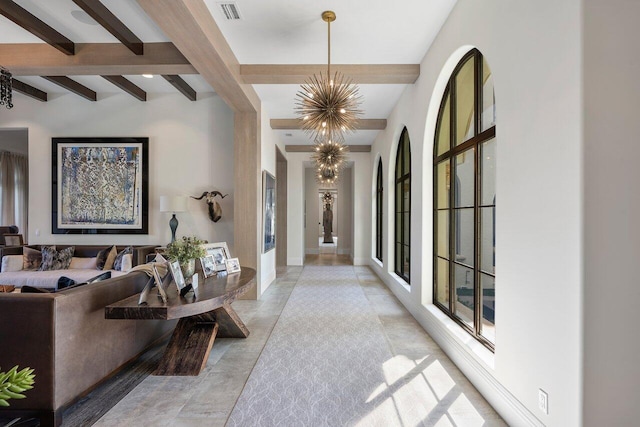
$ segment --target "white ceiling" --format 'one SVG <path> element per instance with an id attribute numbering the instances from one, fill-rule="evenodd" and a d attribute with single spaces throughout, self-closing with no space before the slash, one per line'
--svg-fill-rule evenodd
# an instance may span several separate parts
<path id="1" fill-rule="evenodd" d="M 242 19 L 238 21 L 226 21 L 216 0 L 204 0 L 239 62 L 245 64 L 325 64 L 327 57 L 327 25 L 320 16 L 324 10 L 334 10 L 338 18 L 331 26 L 332 64 L 417 64 L 421 61 L 455 4 L 457 0 L 351 0 L 347 1 L 327 0 L 236 0 Z M 16 0 L 17 3 L 73 41 L 79 43 L 117 43 L 116 39 L 100 26 L 81 22 L 72 16 L 72 12 L 81 10 L 70 0 Z M 168 41 L 167 37 L 142 10 L 135 0 L 102 0 L 103 4 L 121 20 L 144 42 L 157 42 Z M 368 84 L 359 86 L 363 101 L 364 118 L 386 119 L 407 85 Z M 294 103 L 298 85 L 261 85 L 254 86 L 270 118 L 294 118 Z M 39 39 L 0 15 L 0 43 L 40 43 Z M 137 76 L 126 76 L 148 93 L 175 92 L 174 88 L 159 75 L 150 80 Z M 119 89 L 97 76 L 73 76 L 78 81 L 99 93 L 117 93 Z M 37 77 L 23 77 L 25 82 L 53 94 L 69 93 L 58 86 Z M 309 138 L 300 131 L 277 131 L 287 144 L 311 144 Z M 379 131 L 360 131 L 346 139 L 348 144 L 371 144 Z M 198 93 L 214 91 L 207 82 L 197 75 L 183 77 Z"/>

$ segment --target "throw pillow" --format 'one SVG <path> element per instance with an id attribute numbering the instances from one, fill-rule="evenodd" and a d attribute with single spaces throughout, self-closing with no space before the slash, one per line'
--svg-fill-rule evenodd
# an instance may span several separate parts
<path id="1" fill-rule="evenodd" d="M 55 270 L 68 269 L 75 250 L 74 245 L 59 251 L 52 247 L 46 246 L 42 248 L 42 264 L 39 271 L 46 271 Z"/>
<path id="2" fill-rule="evenodd" d="M 119 271 L 123 271 L 123 259 L 125 255 L 129 255 L 133 253 L 133 249 L 131 246 L 127 246 L 127 247 L 118 253 L 114 261 L 113 268 L 115 270 Z"/>
<path id="3" fill-rule="evenodd" d="M 69 269 L 97 269 L 97 257 L 72 257 Z"/>
<path id="4" fill-rule="evenodd" d="M 42 255 L 41 251 L 31 248 L 25 246 L 23 249 L 23 270 L 38 270 L 42 263 Z M 55 246 L 52 247 L 55 249 Z"/>
<path id="5" fill-rule="evenodd" d="M 56 291 L 59 291 L 71 289 L 94 283 L 111 278 L 111 271 L 107 271 L 86 281 L 86 282 L 77 283 L 71 279 L 63 276 L 59 279 L 58 283 L 58 287 Z M 68 286 L 64 286 L 64 283 L 68 280 L 70 284 Z M 60 281 L 66 279 L 62 283 Z M 63 285 L 63 287 L 60 286 Z"/>
<path id="6" fill-rule="evenodd" d="M 120 271 L 127 272 L 131 270 L 133 266 L 133 254 L 126 254 L 123 258 L 121 269 Z"/>
<path id="7" fill-rule="evenodd" d="M 5 255 L 2 259 L 0 270 L 2 272 L 14 272 L 23 270 L 23 255 Z"/>
<path id="8" fill-rule="evenodd" d="M 61 276 L 58 280 L 56 290 L 57 291 L 70 287 L 76 284 L 76 281 L 70 278 L 65 276 Z"/>
<path id="9" fill-rule="evenodd" d="M 21 287 L 21 293 L 49 293 L 51 292 L 45 289 L 26 285 Z"/>
<path id="10" fill-rule="evenodd" d="M 113 246 L 104 249 L 98 252 L 96 259 L 96 268 L 99 270 L 110 270 L 113 268 L 113 264 L 117 255 L 117 250 L 115 246 Z"/>

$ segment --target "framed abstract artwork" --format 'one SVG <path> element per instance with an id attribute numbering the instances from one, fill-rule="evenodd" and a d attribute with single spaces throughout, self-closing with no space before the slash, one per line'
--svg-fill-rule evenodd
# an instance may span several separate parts
<path id="1" fill-rule="evenodd" d="M 148 138 L 52 138 L 52 234 L 148 234 Z"/>
<path id="2" fill-rule="evenodd" d="M 275 177 L 266 171 L 263 171 L 263 254 L 275 248 L 275 234 L 276 214 L 275 210 L 276 206 L 276 194 Z"/>

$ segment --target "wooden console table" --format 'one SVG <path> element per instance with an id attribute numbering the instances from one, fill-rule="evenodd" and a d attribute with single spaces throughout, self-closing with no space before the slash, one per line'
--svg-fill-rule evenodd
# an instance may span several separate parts
<path id="1" fill-rule="evenodd" d="M 156 298 L 156 290 L 152 289 L 147 300 L 147 304 L 138 305 L 139 295 L 135 295 L 105 307 L 105 319 L 161 319 L 166 320 L 179 319 L 165 352 L 154 375 L 197 376 L 206 364 L 211 349 L 216 336 L 224 337 L 245 338 L 249 335 L 249 331 L 237 314 L 231 307 L 231 303 L 239 296 L 247 292 L 255 283 L 256 270 L 243 266 L 241 272 L 227 275 L 225 271 L 204 280 L 198 287 L 197 296 L 192 292 L 181 298 L 173 284 L 168 291 L 168 301 L 165 305 L 160 298 Z"/>

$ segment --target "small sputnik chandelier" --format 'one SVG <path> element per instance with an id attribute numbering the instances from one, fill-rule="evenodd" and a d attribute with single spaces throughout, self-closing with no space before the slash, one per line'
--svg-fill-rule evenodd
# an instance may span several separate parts
<path id="1" fill-rule="evenodd" d="M 8 109 L 13 108 L 12 99 L 12 74 L 7 70 L 3 67 L 0 67 L 0 106 L 4 105 Z"/>
<path id="2" fill-rule="evenodd" d="M 333 184 L 339 179 L 339 175 L 345 164 L 345 160 L 348 149 L 343 145 L 339 143 L 335 143 L 331 141 L 327 141 L 316 144 L 314 153 L 312 154 L 312 158 L 315 162 L 317 171 L 316 176 L 318 183 L 323 184 Z"/>
<path id="3" fill-rule="evenodd" d="M 315 149 L 312 159 L 316 162 L 317 180 L 320 184 L 333 184 L 339 179 L 339 175 L 344 165 L 347 149 L 344 143 L 344 132 L 355 132 L 356 122 L 363 113 L 360 109 L 361 99 L 358 86 L 352 83 L 352 80 L 344 76 L 339 72 L 331 73 L 331 47 L 330 24 L 337 18 L 333 11 L 326 11 L 322 13 L 322 20 L 328 23 L 328 50 L 327 71 L 326 75 L 312 76 L 303 84 L 297 94 L 296 111 L 302 123 L 302 129 L 313 136 Z"/>
<path id="4" fill-rule="evenodd" d="M 313 75 L 303 84 L 297 94 L 296 111 L 302 122 L 302 129 L 312 135 L 315 142 L 330 141 L 344 143 L 344 132 L 354 132 L 357 119 L 363 112 L 359 109 L 361 102 L 358 86 L 352 83 L 351 79 L 346 77 L 339 72 L 331 73 L 331 50 L 330 23 L 336 19 L 335 13 L 331 11 L 322 12 L 322 19 L 328 24 L 328 55 L 327 74 Z"/>

